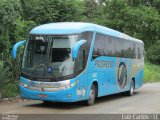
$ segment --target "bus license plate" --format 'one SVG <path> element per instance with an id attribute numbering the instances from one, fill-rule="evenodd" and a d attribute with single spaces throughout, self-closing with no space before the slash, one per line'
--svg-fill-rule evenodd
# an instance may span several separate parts
<path id="1" fill-rule="evenodd" d="M 49 97 L 45 94 L 39 94 L 38 96 L 41 98 L 46 98 Z"/>

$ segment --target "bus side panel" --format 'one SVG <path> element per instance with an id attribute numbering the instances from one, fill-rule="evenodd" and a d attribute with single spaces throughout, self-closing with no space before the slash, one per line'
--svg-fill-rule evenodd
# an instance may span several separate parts
<path id="1" fill-rule="evenodd" d="M 129 79 L 132 80 L 132 79 L 135 80 L 135 88 L 137 88 L 141 87 L 143 83 L 143 79 L 144 67 L 144 63 L 142 59 L 131 59 L 130 62 L 131 60 L 129 67 L 130 65 L 130 69 L 128 75 L 129 75 Z"/>
<path id="2" fill-rule="evenodd" d="M 115 63 L 116 59 L 112 57 L 112 58 L 110 57 L 102 56 L 100 57 L 99 57 L 95 59 L 90 62 L 89 71 L 90 71 L 88 75 L 88 84 L 91 84 L 94 82 L 92 81 L 97 81 L 98 83 L 98 97 L 116 93 L 118 92 L 116 86 L 116 78 L 115 67 Z M 92 82 L 90 82 L 91 80 Z M 90 86 L 92 85 L 88 85 Z"/>
<path id="3" fill-rule="evenodd" d="M 131 65 L 131 60 L 127 58 L 124 58 L 116 57 L 116 64 L 115 68 L 116 72 L 115 70 L 116 82 L 116 89 L 117 93 L 124 92 L 124 91 L 128 91 L 130 86 L 131 76 L 130 77 Z"/>
<path id="4" fill-rule="evenodd" d="M 98 97 L 103 96 L 121 92 L 128 91 L 130 88 L 131 81 L 134 77 L 135 81 L 135 88 L 138 88 L 142 86 L 143 82 L 143 60 L 138 59 L 122 58 L 110 57 L 103 56 L 99 57 L 90 62 L 90 66 L 89 67 L 90 69 L 88 75 L 88 82 L 87 84 L 89 85 L 88 90 L 89 90 L 94 80 L 98 82 Z M 125 78 L 121 79 L 121 75 L 123 75 L 126 74 L 126 78 L 123 76 Z M 121 66 L 125 66 L 127 68 L 123 70 L 122 70 Z M 118 82 L 121 81 L 121 83 Z M 126 69 L 126 73 L 125 71 Z"/>
<path id="5" fill-rule="evenodd" d="M 102 96 L 103 94 L 103 89 L 104 91 L 103 87 L 103 83 L 104 73 L 102 72 L 97 71 L 93 71 L 93 72 L 88 73 L 88 97 L 89 95 L 89 94 L 91 87 L 93 83 L 93 82 L 97 82 L 98 86 L 97 85 L 98 89 L 97 87 L 98 91 L 98 96 Z"/>
<path id="6" fill-rule="evenodd" d="M 73 78 L 73 82 L 78 81 L 79 81 L 77 85 L 76 86 L 76 94 L 74 99 L 76 100 L 74 101 L 79 101 L 86 100 L 88 97 L 88 87 L 87 83 L 88 79 L 86 76 L 87 76 L 87 72 L 83 72 L 79 75 L 74 79 Z"/>

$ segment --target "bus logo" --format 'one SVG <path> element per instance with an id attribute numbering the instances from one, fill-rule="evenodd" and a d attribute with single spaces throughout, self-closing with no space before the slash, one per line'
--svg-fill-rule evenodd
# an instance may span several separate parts
<path id="1" fill-rule="evenodd" d="M 121 89 L 122 89 L 126 86 L 127 80 L 127 68 L 124 62 L 122 62 L 119 64 L 118 73 L 118 84 Z"/>
<path id="2" fill-rule="evenodd" d="M 48 67 L 48 73 L 52 73 L 53 70 L 52 67 Z"/>

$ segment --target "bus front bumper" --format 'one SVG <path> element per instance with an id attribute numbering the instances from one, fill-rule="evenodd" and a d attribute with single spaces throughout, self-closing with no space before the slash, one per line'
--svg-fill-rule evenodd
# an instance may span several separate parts
<path id="1" fill-rule="evenodd" d="M 59 102 L 73 102 L 78 101 L 80 100 L 76 98 L 76 88 L 74 87 L 70 89 L 58 91 L 56 92 L 46 92 L 31 90 L 24 87 L 20 85 L 19 88 L 20 88 L 21 96 L 22 98 L 36 100 L 48 101 Z"/>

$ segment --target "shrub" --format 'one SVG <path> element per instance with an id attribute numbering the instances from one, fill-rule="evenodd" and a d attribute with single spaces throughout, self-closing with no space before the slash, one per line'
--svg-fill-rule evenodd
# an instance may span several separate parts
<path id="1" fill-rule="evenodd" d="M 160 40 L 158 40 L 155 44 L 151 45 L 152 46 L 148 48 L 147 53 L 147 60 L 148 60 L 152 63 L 156 64 L 160 64 Z"/>
<path id="2" fill-rule="evenodd" d="M 145 63 L 144 72 L 144 82 L 160 82 L 160 73 L 159 75 L 160 71 L 160 66 L 154 65 L 150 63 L 146 62 L 148 63 Z"/>

